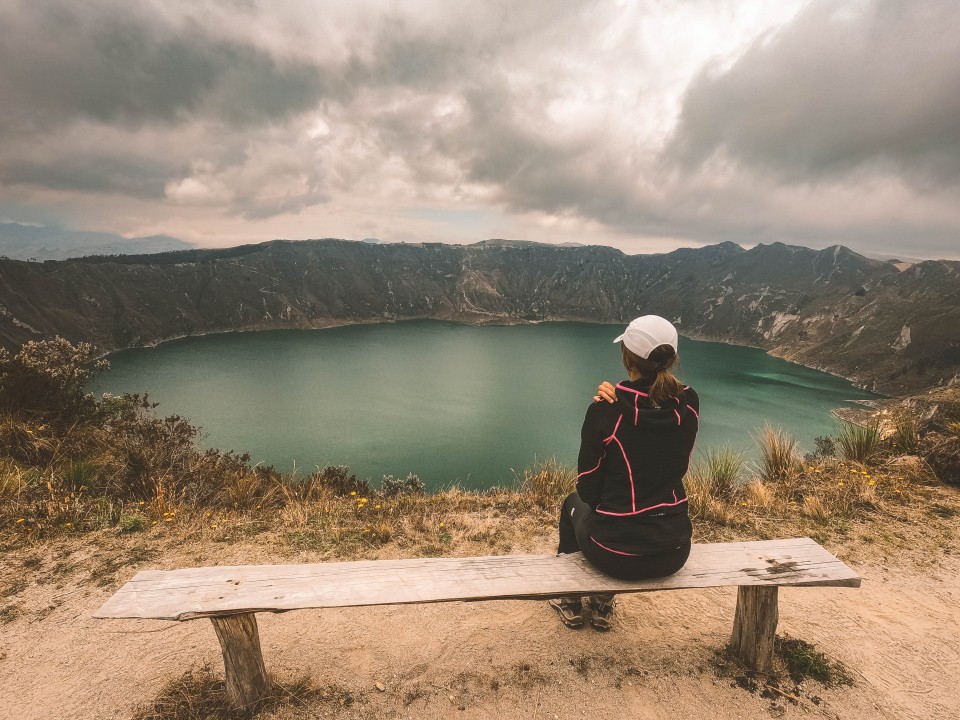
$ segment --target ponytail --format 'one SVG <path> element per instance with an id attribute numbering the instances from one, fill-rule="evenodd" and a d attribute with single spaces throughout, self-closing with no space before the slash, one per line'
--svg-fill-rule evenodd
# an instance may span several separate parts
<path id="1" fill-rule="evenodd" d="M 648 381 L 650 385 L 649 398 L 655 405 L 660 405 L 669 398 L 677 398 L 681 394 L 683 386 L 670 370 L 678 363 L 679 357 L 671 345 L 661 345 L 651 351 L 648 358 L 642 358 L 629 350 L 621 342 L 621 347 L 624 366 L 631 375 L 636 375 L 638 379 Z"/>

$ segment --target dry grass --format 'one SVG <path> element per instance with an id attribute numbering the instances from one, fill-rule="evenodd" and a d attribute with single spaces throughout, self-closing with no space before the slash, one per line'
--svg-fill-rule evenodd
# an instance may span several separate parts
<path id="1" fill-rule="evenodd" d="M 837 438 L 837 446 L 842 457 L 848 461 L 863 464 L 871 462 L 879 452 L 881 448 L 881 435 L 877 424 L 861 425 L 850 422 L 842 422 Z M 904 431 L 910 431 L 904 426 Z"/>
<path id="2" fill-rule="evenodd" d="M 40 539 L 61 534 L 111 529 L 117 533 L 190 531 L 206 541 L 220 541 L 270 532 L 293 552 L 308 551 L 317 558 L 468 555 L 528 551 L 555 532 L 558 507 L 575 482 L 574 471 L 550 459 L 525 470 L 516 489 L 496 489 L 479 493 L 453 488 L 438 493 L 387 496 L 377 490 L 343 492 L 346 487 L 360 487 L 339 469 L 331 474 L 337 481 L 329 484 L 321 470 L 305 479 L 266 475 L 251 481 L 233 479 L 227 493 L 228 502 L 200 505 L 165 477 L 156 478 L 152 498 L 137 500 L 90 495 L 85 485 L 72 489 L 52 471 L 30 481 L 30 472 L 8 461 L 0 465 L 0 476 L 10 489 L 0 509 L 0 526 L 15 538 Z M 934 477 L 922 459 L 895 455 L 870 466 L 825 457 L 791 467 L 787 482 L 770 480 L 762 467 L 751 475 L 736 452 L 721 450 L 709 453 L 686 478 L 691 514 L 700 540 L 748 531 L 755 536 L 783 535 L 791 524 L 806 533 L 829 532 L 841 522 L 889 517 L 909 506 L 922 506 Z M 30 483 L 43 494 L 18 501 L 15 489 Z"/>
<path id="3" fill-rule="evenodd" d="M 688 490 L 691 494 L 703 497 L 708 496 L 723 500 L 731 500 L 740 488 L 745 466 L 743 453 L 726 446 L 707 450 L 702 459 L 691 468 L 685 481 Z"/>
<path id="4" fill-rule="evenodd" d="M 894 418 L 892 424 L 892 431 L 887 439 L 892 450 L 897 454 L 916 455 L 920 449 L 920 440 L 919 423 L 914 415 L 901 411 Z"/>
<path id="5" fill-rule="evenodd" d="M 791 485 L 798 476 L 801 469 L 801 464 L 797 441 L 782 429 L 766 426 L 755 436 L 761 455 L 761 462 L 759 469 L 761 478 L 769 482 L 784 485 Z"/>
<path id="6" fill-rule="evenodd" d="M 758 478 L 754 478 L 744 486 L 743 491 L 744 500 L 748 505 L 759 509 L 766 512 L 772 510 L 776 505 L 778 501 L 778 497 L 775 487 Z"/>
<path id="7" fill-rule="evenodd" d="M 29 471 L 25 470 L 12 460 L 8 458 L 4 458 L 0 460 L 0 502 L 9 502 L 13 503 L 17 502 L 26 489 L 28 484 Z"/>
<path id="8" fill-rule="evenodd" d="M 571 468 L 563 465 L 557 461 L 555 457 L 537 460 L 531 468 L 526 468 L 518 479 L 518 483 L 522 493 L 529 497 L 531 501 L 539 507 L 545 509 L 554 509 L 558 508 L 563 499 L 575 489 L 576 481 L 576 472 Z"/>
<path id="9" fill-rule="evenodd" d="M 188 672 L 168 683 L 148 706 L 140 708 L 133 716 L 134 720 L 236 720 L 244 715 L 230 710 L 227 702 L 225 682 L 206 665 Z M 281 707 L 285 708 L 304 709 L 327 701 L 340 706 L 352 704 L 353 698 L 348 692 L 331 688 L 316 687 L 307 676 L 290 681 L 271 681 L 268 694 L 260 710 L 265 711 Z"/>

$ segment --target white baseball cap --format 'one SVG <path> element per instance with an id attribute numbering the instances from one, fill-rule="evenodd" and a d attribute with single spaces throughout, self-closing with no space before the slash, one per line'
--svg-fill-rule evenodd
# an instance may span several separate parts
<path id="1" fill-rule="evenodd" d="M 642 358 L 647 359 L 653 350 L 662 345 L 669 345 L 677 352 L 678 340 L 678 332 L 671 322 L 661 317 L 654 315 L 646 315 L 637 318 L 630 322 L 625 331 L 612 342 L 617 343 L 622 342 L 627 349 Z"/>

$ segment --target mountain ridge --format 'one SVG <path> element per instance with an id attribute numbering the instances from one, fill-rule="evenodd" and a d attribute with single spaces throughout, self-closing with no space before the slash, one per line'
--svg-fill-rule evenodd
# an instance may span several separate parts
<path id="1" fill-rule="evenodd" d="M 759 346 L 779 356 L 849 378 L 859 385 L 894 395 L 954 381 L 960 371 L 960 261 L 924 261 L 902 271 L 888 262 L 870 259 L 841 246 L 818 250 L 776 243 L 745 249 L 731 242 L 652 255 L 628 255 L 606 246 L 559 247 L 535 243 L 480 242 L 472 245 L 418 244 L 373 244 L 334 239 L 298 241 L 279 240 L 218 250 L 190 249 L 152 255 L 86 258 L 38 263 L 0 260 L 0 344 L 11 349 L 30 339 L 55 335 L 92 342 L 107 351 L 203 333 L 281 328 L 315 328 L 354 323 L 429 318 L 475 323 L 512 323 L 548 321 L 625 322 L 644 312 L 665 315 L 687 336 Z"/>
<path id="2" fill-rule="evenodd" d="M 14 223 L 0 223 L 0 255 L 14 259 L 39 261 L 69 259 L 92 254 L 115 255 L 123 253 L 156 253 L 192 247 L 189 243 L 167 235 L 157 235 L 145 237 L 128 238 L 110 233 L 66 230 L 56 227 L 26 225 Z"/>

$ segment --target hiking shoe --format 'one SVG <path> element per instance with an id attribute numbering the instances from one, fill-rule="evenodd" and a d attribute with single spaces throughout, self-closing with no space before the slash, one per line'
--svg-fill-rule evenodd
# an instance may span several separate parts
<path id="1" fill-rule="evenodd" d="M 567 627 L 577 629 L 583 627 L 583 613 L 582 602 L 577 598 L 568 598 L 555 598 L 549 600 L 549 605 L 558 611 L 562 621 Z"/>
<path id="2" fill-rule="evenodd" d="M 590 597 L 590 603 L 592 612 L 591 623 L 594 628 L 600 631 L 608 631 L 611 627 L 612 616 L 615 603 L 613 595 L 603 595 Z"/>

